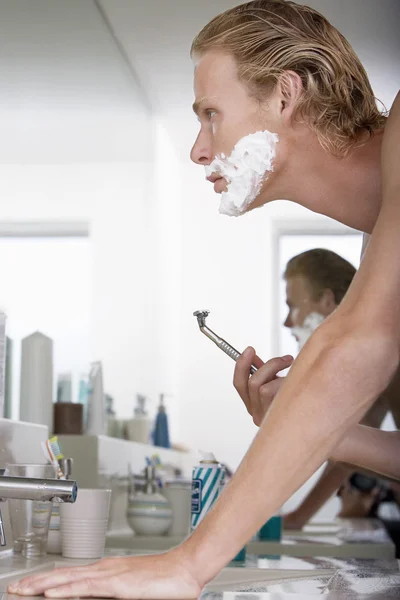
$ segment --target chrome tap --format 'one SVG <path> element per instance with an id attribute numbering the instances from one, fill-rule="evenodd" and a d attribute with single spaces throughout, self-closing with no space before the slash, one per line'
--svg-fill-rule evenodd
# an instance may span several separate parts
<path id="1" fill-rule="evenodd" d="M 9 477 L 5 475 L 5 471 L 0 469 L 0 502 L 9 499 L 18 499 L 47 502 L 48 501 L 54 501 L 70 503 L 74 503 L 77 497 L 78 487 L 76 481 L 65 480 L 36 478 L 14 477 Z M 0 546 L 5 546 L 6 542 L 3 522 L 0 509 Z"/>

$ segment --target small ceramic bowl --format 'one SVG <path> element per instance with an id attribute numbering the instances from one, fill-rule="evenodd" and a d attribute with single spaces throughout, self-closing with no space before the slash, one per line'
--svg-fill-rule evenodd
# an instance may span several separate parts
<path id="1" fill-rule="evenodd" d="M 152 536 L 157 536 L 165 534 L 171 525 L 172 515 L 172 510 L 166 498 L 162 495 L 158 493 L 146 494 L 142 492 L 130 496 L 128 501 L 127 520 L 130 526 L 137 535 Z"/>

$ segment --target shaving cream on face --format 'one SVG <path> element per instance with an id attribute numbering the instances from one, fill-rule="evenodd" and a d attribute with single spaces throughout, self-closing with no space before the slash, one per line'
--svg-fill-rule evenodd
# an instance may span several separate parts
<path id="1" fill-rule="evenodd" d="M 324 316 L 317 312 L 313 312 L 306 317 L 302 326 L 295 326 L 290 329 L 292 334 L 297 338 L 299 350 L 300 351 L 312 334 L 315 331 L 325 318 Z"/>
<path id="2" fill-rule="evenodd" d="M 220 213 L 230 216 L 238 216 L 244 213 L 248 207 L 260 192 L 263 181 L 267 178 L 269 172 L 273 171 L 273 163 L 276 153 L 276 145 L 279 139 L 277 134 L 266 130 L 257 132 L 241 138 L 234 147 L 231 154 L 227 157 L 222 153 L 216 156 L 210 165 L 205 167 L 207 177 L 215 173 L 225 178 L 227 185 L 227 190 L 221 194 Z"/>

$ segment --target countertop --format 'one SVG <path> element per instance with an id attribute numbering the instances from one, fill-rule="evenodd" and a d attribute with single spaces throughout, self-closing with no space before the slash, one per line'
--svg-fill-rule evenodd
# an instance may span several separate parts
<path id="1" fill-rule="evenodd" d="M 398 561 L 384 553 L 380 557 L 366 558 L 343 556 L 337 557 L 329 556 L 309 557 L 284 555 L 266 558 L 248 552 L 246 561 L 241 563 L 233 562 L 226 568 L 207 586 L 202 595 L 202 600 L 284 600 L 309 600 L 320 595 L 331 600 L 370 600 L 400 598 L 400 573 Z M 357 520 L 320 524 L 312 524 L 303 531 L 289 534 L 294 543 L 309 540 L 316 555 L 326 535 L 332 539 L 333 544 L 345 542 L 347 544 L 364 543 L 366 547 L 389 543 L 379 521 Z M 93 561 L 72 560 L 56 555 L 48 555 L 40 559 L 28 560 L 9 552 L 0 554 L 0 600 L 17 600 L 18 597 L 8 594 L 6 590 L 9 583 L 29 574 L 47 570 L 60 566 L 82 565 Z M 156 538 L 142 542 L 131 535 L 135 542 L 129 546 L 106 548 L 105 556 L 130 556 L 164 550 L 168 537 L 158 543 Z M 174 545 L 181 540 L 169 539 L 168 543 Z"/>
<path id="2" fill-rule="evenodd" d="M 258 556 L 271 555 L 287 555 L 297 557 L 320 556 L 342 558 L 390 559 L 395 557 L 395 547 L 382 524 L 379 520 L 367 519 L 338 519 L 332 522 L 312 522 L 301 531 L 290 531 L 284 532 L 282 541 L 251 541 L 247 546 L 247 552 Z M 107 535 L 107 548 L 122 548 L 134 550 L 164 551 L 181 543 L 184 538 L 167 536 L 153 537 L 135 536 L 131 530 L 120 532 L 112 532 Z"/>
<path id="3" fill-rule="evenodd" d="M 244 598 L 251 594 L 251 600 L 298 600 L 309 599 L 320 595 L 333 600 L 370 600 L 400 598 L 400 573 L 398 563 L 395 559 L 390 560 L 315 558 L 282 557 L 278 559 L 262 559 L 250 555 L 244 563 L 231 563 L 205 590 L 202 595 L 202 600 L 226 600 L 231 597 Z M 85 564 L 85 561 L 74 561 L 51 555 L 35 560 L 28 560 L 10 554 L 0 559 L 0 588 L 1 600 L 17 600 L 18 597 L 6 593 L 8 583 L 32 572 L 39 572 L 58 566 Z M 132 551 L 124 549 L 107 549 L 106 556 L 132 555 Z"/>

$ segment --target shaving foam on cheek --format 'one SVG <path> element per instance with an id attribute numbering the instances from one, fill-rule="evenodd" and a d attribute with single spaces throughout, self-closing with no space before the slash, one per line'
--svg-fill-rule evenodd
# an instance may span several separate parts
<path id="1" fill-rule="evenodd" d="M 325 317 L 319 313 L 313 312 L 306 317 L 302 326 L 295 326 L 291 328 L 291 333 L 296 337 L 298 341 L 299 351 L 300 351 L 312 334 L 318 327 L 323 321 Z"/>
<path id="2" fill-rule="evenodd" d="M 211 164 L 205 167 L 207 177 L 215 173 L 226 179 L 228 191 L 222 192 L 219 212 L 231 216 L 238 216 L 244 213 L 248 207 L 260 192 L 262 184 L 269 172 L 273 171 L 273 163 L 276 153 L 276 145 L 279 140 L 278 135 L 265 130 L 244 137 L 239 140 L 228 157 L 223 154 L 217 155 Z"/>

